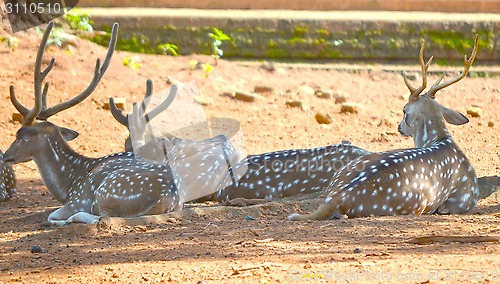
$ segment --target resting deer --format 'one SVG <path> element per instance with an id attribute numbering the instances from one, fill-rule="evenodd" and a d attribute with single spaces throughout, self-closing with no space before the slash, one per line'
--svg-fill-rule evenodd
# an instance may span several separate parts
<path id="1" fill-rule="evenodd" d="M 234 174 L 235 182 L 227 177 L 222 180 L 223 184 L 219 185 L 222 190 L 199 200 L 212 200 L 221 202 L 237 198 L 254 199 L 280 199 L 300 194 L 307 194 L 324 190 L 334 173 L 340 170 L 349 162 L 361 156 L 371 154 L 367 150 L 345 143 L 318 148 L 308 149 L 285 150 L 255 155 L 250 155 L 230 168 Z"/>
<path id="2" fill-rule="evenodd" d="M 421 95 L 427 84 L 427 70 L 433 58 L 424 64 L 423 54 L 425 42 L 422 46 L 419 57 L 421 66 L 422 84 L 419 88 L 412 87 L 404 75 L 404 81 L 411 94 L 403 110 L 404 116 L 398 128 L 399 132 L 405 136 L 413 136 L 415 148 L 402 150 L 396 150 L 363 156 L 353 161 L 335 175 L 327 189 L 326 198 L 317 210 L 309 214 L 291 214 L 289 220 L 315 220 L 331 218 L 339 218 L 345 215 L 351 217 L 416 214 L 449 213 L 453 214 L 466 213 L 474 207 L 478 198 L 478 185 L 474 169 L 465 155 L 455 143 L 445 125 L 445 119 L 448 123 L 459 125 L 467 123 L 468 119 L 459 112 L 446 108 L 435 101 L 435 96 L 438 91 L 459 81 L 466 76 L 475 58 L 478 44 L 478 37 L 476 37 L 475 44 L 469 60 L 465 55 L 465 68 L 458 77 L 441 84 L 444 73 L 425 94 Z"/>
<path id="3" fill-rule="evenodd" d="M 13 170 L 11 165 L 6 163 L 2 160 L 0 160 L 0 202 L 2 202 L 11 198 L 12 197 L 16 190 L 16 178 Z M 3 154 L 4 155 L 2 151 L 0 151 L 0 158 L 3 158 Z"/>
<path id="4" fill-rule="evenodd" d="M 45 47 L 53 22 L 47 26 L 38 50 L 35 67 L 34 82 L 35 98 L 34 107 L 30 110 L 20 104 L 16 98 L 13 85 L 10 89 L 10 97 L 13 104 L 23 117 L 21 129 L 16 133 L 16 139 L 4 155 L 4 162 L 21 163 L 32 160 L 36 163 L 44 183 L 56 199 L 64 205 L 49 215 L 48 221 L 59 226 L 71 222 L 96 223 L 101 216 L 110 216 L 131 217 L 146 214 L 157 214 L 183 208 L 178 193 L 181 186 L 181 180 L 167 164 L 158 163 L 127 153 L 119 153 L 95 159 L 82 156 L 71 149 L 66 141 L 72 140 L 78 135 L 75 131 L 57 126 L 47 121 L 49 117 L 81 102 L 94 91 L 109 65 L 116 43 L 118 24 L 114 24 L 106 58 L 101 65 L 98 58 L 93 79 L 87 88 L 80 95 L 47 109 L 46 99 L 49 85 L 47 81 L 42 91 L 42 83 L 54 65 L 55 59 L 51 60 L 45 70 L 41 71 L 42 60 Z"/>
<path id="5" fill-rule="evenodd" d="M 152 92 L 152 81 L 148 79 L 145 97 L 140 106 L 134 104 L 133 111 L 126 116 L 116 106 L 112 97 L 110 100 L 110 109 L 115 119 L 128 128 L 131 134 L 125 142 L 125 151 L 132 151 L 141 156 L 163 162 L 167 156 L 169 163 L 178 173 L 185 182 L 188 193 L 185 202 L 200 197 L 197 201 L 211 200 L 216 201 L 223 201 L 237 198 L 256 199 L 278 199 L 301 193 L 309 193 L 322 189 L 333 173 L 338 170 L 351 160 L 369 152 L 351 145 L 343 144 L 314 149 L 288 150 L 249 156 L 240 162 L 240 154 L 232 145 L 226 136 L 222 135 L 202 141 L 180 139 L 168 133 L 164 134 L 154 133 L 152 128 L 146 127 L 151 120 L 169 106 L 174 100 L 178 88 L 172 87 L 170 95 L 159 105 L 148 113 L 144 114 L 150 100 Z M 310 174 L 304 179 L 298 179 L 297 175 L 305 173 Z"/>
<path id="6" fill-rule="evenodd" d="M 115 104 L 114 99 L 110 97 L 110 109 L 114 118 L 128 129 L 130 134 L 125 143 L 125 151 L 134 153 L 142 157 L 163 163 L 168 162 L 176 171 L 185 183 L 185 192 L 182 197 L 183 201 L 190 201 L 217 191 L 222 178 L 226 178 L 230 181 L 232 177 L 226 175 L 230 166 L 241 160 L 241 153 L 233 147 L 227 136 L 221 135 L 201 141 L 186 139 L 181 139 L 168 133 L 162 133 L 148 123 L 171 105 L 175 98 L 179 89 L 176 85 L 172 86 L 169 96 L 164 101 L 149 112 L 145 113 L 150 102 L 153 91 L 153 82 L 148 80 L 144 99 L 140 105 L 134 103 L 132 112 L 125 116 Z"/>

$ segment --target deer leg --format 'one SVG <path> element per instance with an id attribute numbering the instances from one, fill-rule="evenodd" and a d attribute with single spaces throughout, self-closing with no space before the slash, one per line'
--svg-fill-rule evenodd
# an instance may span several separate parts
<path id="1" fill-rule="evenodd" d="M 75 211 L 71 206 L 65 205 L 51 213 L 48 217 L 48 222 L 54 225 L 61 226 L 65 225 L 68 218 L 75 214 Z"/>
<path id="2" fill-rule="evenodd" d="M 95 215 L 85 212 L 79 212 L 69 217 L 65 222 L 65 224 L 74 223 L 78 223 L 93 224 L 98 223 L 101 217 L 102 216 Z"/>
<path id="3" fill-rule="evenodd" d="M 462 214 L 467 212 L 474 207 L 477 201 L 478 197 L 478 193 L 477 186 L 471 186 L 468 184 L 464 184 L 460 186 L 460 188 L 455 190 L 449 197 L 436 211 L 436 213 L 441 214 Z"/>
<path id="4" fill-rule="evenodd" d="M 340 196 L 338 195 L 332 198 L 328 196 L 325 200 L 319 207 L 316 211 L 308 214 L 300 214 L 294 213 L 288 216 L 288 219 L 294 221 L 320 220 L 331 218 L 336 219 L 341 219 L 342 215 L 339 209 L 340 205 Z"/>

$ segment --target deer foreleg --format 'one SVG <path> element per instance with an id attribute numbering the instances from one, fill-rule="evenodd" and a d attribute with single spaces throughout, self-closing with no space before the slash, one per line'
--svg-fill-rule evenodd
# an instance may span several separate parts
<path id="1" fill-rule="evenodd" d="M 95 215 L 85 212 L 78 212 L 67 219 L 65 223 L 67 224 L 72 223 L 77 223 L 94 224 L 100 221 L 101 216 Z"/>

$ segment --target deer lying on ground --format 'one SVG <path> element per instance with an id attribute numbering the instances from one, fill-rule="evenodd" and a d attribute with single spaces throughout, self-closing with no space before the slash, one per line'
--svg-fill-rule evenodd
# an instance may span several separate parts
<path id="1" fill-rule="evenodd" d="M 254 155 L 250 155 L 235 165 L 231 167 L 236 182 L 231 182 L 230 178 L 222 179 L 225 183 L 218 186 L 223 189 L 200 200 L 212 200 L 221 202 L 237 198 L 254 199 L 280 199 L 300 194 L 308 194 L 324 190 L 333 175 L 351 161 L 370 152 L 346 143 L 317 148 L 309 149 L 286 150 Z"/>
<path id="2" fill-rule="evenodd" d="M 340 218 L 344 215 L 351 217 L 416 214 L 448 213 L 453 214 L 466 213 L 475 206 L 479 195 L 476 174 L 468 159 L 453 140 L 445 125 L 445 121 L 455 125 L 467 124 L 468 119 L 459 112 L 446 108 L 435 101 L 435 96 L 438 91 L 459 81 L 466 76 L 475 58 L 478 44 L 478 37 L 476 37 L 474 48 L 469 59 L 465 56 L 465 68 L 458 77 L 441 84 L 444 74 L 438 80 L 425 94 L 421 95 L 427 84 L 427 70 L 433 58 L 424 64 L 423 54 L 425 42 L 422 46 L 419 57 L 421 66 L 422 84 L 419 88 L 412 87 L 404 75 L 404 81 L 411 94 L 403 110 L 404 116 L 398 128 L 399 132 L 405 136 L 413 136 L 415 148 L 402 150 L 396 150 L 363 156 L 349 163 L 345 168 L 334 175 L 328 188 L 326 198 L 317 210 L 309 214 L 291 214 L 289 220 L 317 220 L 331 218 Z"/>
<path id="3" fill-rule="evenodd" d="M 78 135 L 75 131 L 57 126 L 47 121 L 49 117 L 81 102 L 94 91 L 109 65 L 116 43 L 118 27 L 116 23 L 113 27 L 107 54 L 101 67 L 99 58 L 97 61 L 93 78 L 87 89 L 78 96 L 47 109 L 46 99 L 49 85 L 47 81 L 42 91 L 42 83 L 54 65 L 55 59 L 51 60 L 45 70 L 41 71 L 43 53 L 53 24 L 51 21 L 46 29 L 37 53 L 34 77 L 35 100 L 34 107 L 30 110 L 20 104 L 16 98 L 13 85 L 10 89 L 10 97 L 13 104 L 23 117 L 22 126 L 16 134 L 16 139 L 4 155 L 4 161 L 16 164 L 34 160 L 45 184 L 54 197 L 64 205 L 49 215 L 48 220 L 51 224 L 61 225 L 72 222 L 95 223 L 103 216 L 133 217 L 148 214 L 158 214 L 181 209 L 183 205 L 177 192 L 182 189 L 182 182 L 176 173 L 167 164 L 159 163 L 135 156 L 131 153 L 119 153 L 95 159 L 82 156 L 71 149 L 66 141 L 72 140 Z"/>
<path id="4" fill-rule="evenodd" d="M 241 160 L 241 152 L 234 148 L 227 136 L 221 135 L 201 141 L 186 139 L 181 139 L 169 133 L 163 133 L 148 123 L 172 104 L 180 87 L 173 85 L 168 96 L 163 102 L 146 114 L 146 110 L 150 102 L 153 91 L 153 82 L 148 80 L 144 99 L 140 105 L 134 103 L 132 112 L 125 116 L 115 104 L 114 99 L 110 97 L 110 109 L 114 118 L 128 129 L 130 134 L 125 143 L 125 151 L 134 153 L 139 156 L 162 163 L 167 163 L 177 172 L 184 182 L 186 192 L 180 193 L 183 201 L 190 201 L 210 194 L 219 190 L 218 185 L 222 183 L 221 179 L 226 178 L 229 183 L 232 177 L 225 174 L 229 172 L 229 167 Z"/>
<path id="5" fill-rule="evenodd" d="M 15 192 L 16 190 L 16 178 L 13 170 L 11 165 L 6 163 L 2 160 L 0 160 L 0 202 L 2 202 L 11 198 Z M 2 151 L 0 151 L 0 159 L 3 159 L 3 155 L 4 155 Z"/>
<path id="6" fill-rule="evenodd" d="M 237 198 L 254 199 L 278 199 L 299 194 L 305 194 L 323 190 L 332 175 L 350 161 L 369 152 L 355 146 L 347 144 L 341 144 L 312 149 L 288 150 L 249 156 L 239 162 L 240 156 L 225 135 L 220 135 L 216 137 L 202 141 L 180 139 L 168 133 L 153 133 L 148 124 L 151 120 L 169 106 L 175 98 L 177 88 L 172 87 L 170 95 L 159 105 L 148 113 L 144 114 L 150 100 L 152 92 L 152 81 L 148 80 L 145 97 L 140 106 L 135 104 L 132 112 L 125 116 L 116 106 L 112 97 L 110 100 L 110 109 L 115 119 L 128 128 L 130 133 L 137 133 L 128 137 L 125 143 L 125 151 L 132 151 L 141 156 L 159 161 L 164 163 L 166 156 L 170 164 L 178 173 L 186 184 L 188 193 L 185 201 L 189 201 L 199 197 L 198 202 L 211 200 L 220 202 Z M 195 194 L 204 192 L 207 196 Z"/>

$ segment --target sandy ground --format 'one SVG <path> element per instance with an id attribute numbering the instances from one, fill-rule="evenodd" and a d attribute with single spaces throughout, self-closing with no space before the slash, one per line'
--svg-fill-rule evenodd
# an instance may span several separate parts
<path id="1" fill-rule="evenodd" d="M 119 220 L 106 220 L 96 225 L 74 224 L 60 228 L 46 228 L 41 225 L 60 204 L 47 191 L 33 162 L 14 166 L 18 180 L 18 193 L 0 207 L 0 282 L 65 283 L 284 283 L 309 280 L 313 282 L 350 282 L 396 280 L 418 283 L 458 280 L 464 282 L 486 282 L 499 279 L 500 207 L 496 195 L 481 201 L 468 215 L 374 217 L 343 220 L 304 222 L 288 222 L 285 217 L 293 211 L 312 211 L 322 196 L 297 198 L 244 207 L 222 206 L 215 204 L 188 205 L 182 213 L 165 216 L 155 221 L 137 220 L 124 224 Z M 147 77 L 155 81 L 155 91 L 168 88 L 167 76 L 182 82 L 194 80 L 203 96 L 213 100 L 212 104 L 204 107 L 207 117 L 230 117 L 242 122 L 248 154 L 295 148 L 309 148 L 339 143 L 343 138 L 372 152 L 413 146 L 413 140 L 399 136 L 397 129 L 408 92 L 399 74 L 380 71 L 341 72 L 308 66 L 283 68 L 271 73 L 254 64 L 243 64 L 220 60 L 206 79 L 202 70 L 192 70 L 189 60 L 214 64 L 212 57 L 202 56 L 171 57 L 167 56 L 139 55 L 142 67 L 134 71 L 121 62 L 130 53 L 116 52 L 110 67 L 96 91 L 84 102 L 51 118 L 52 122 L 78 131 L 81 135 L 70 143 L 75 150 L 87 156 L 96 157 L 122 151 L 127 132 L 102 106 L 110 96 L 126 98 L 128 109 L 134 101 L 142 100 Z M 499 135 L 500 80 L 494 78 L 469 78 L 439 93 L 437 101 L 464 114 L 471 105 L 479 105 L 483 111 L 480 117 L 469 117 L 471 122 L 462 126 L 449 126 L 450 132 L 471 161 L 479 177 L 496 177 L 500 176 Z M 19 125 L 10 118 L 14 109 L 8 98 L 8 86 L 14 83 L 18 98 L 30 108 L 33 100 L 33 69 L 39 37 L 21 32 L 19 45 L 13 50 L 0 46 L 0 88 L 2 95 L 0 102 L 0 147 L 4 152 L 12 142 Z M 80 93 L 91 79 L 96 57 L 104 57 L 105 49 L 79 39 L 69 53 L 56 47 L 46 52 L 45 63 L 53 56 L 58 61 L 50 75 L 49 106 Z M 350 101 L 364 105 L 364 113 L 343 114 L 333 99 L 323 99 L 303 92 L 302 84 L 314 89 L 348 92 Z M 220 94 L 236 91 L 252 91 L 256 85 L 271 86 L 275 91 L 263 94 L 264 100 L 252 103 L 234 100 Z M 316 112 L 328 113 L 334 122 L 327 126 L 318 124 L 314 117 Z M 306 107 L 302 109 L 285 106 L 288 100 L 301 100 Z M 34 245 L 41 246 L 42 253 L 31 253 Z"/>

